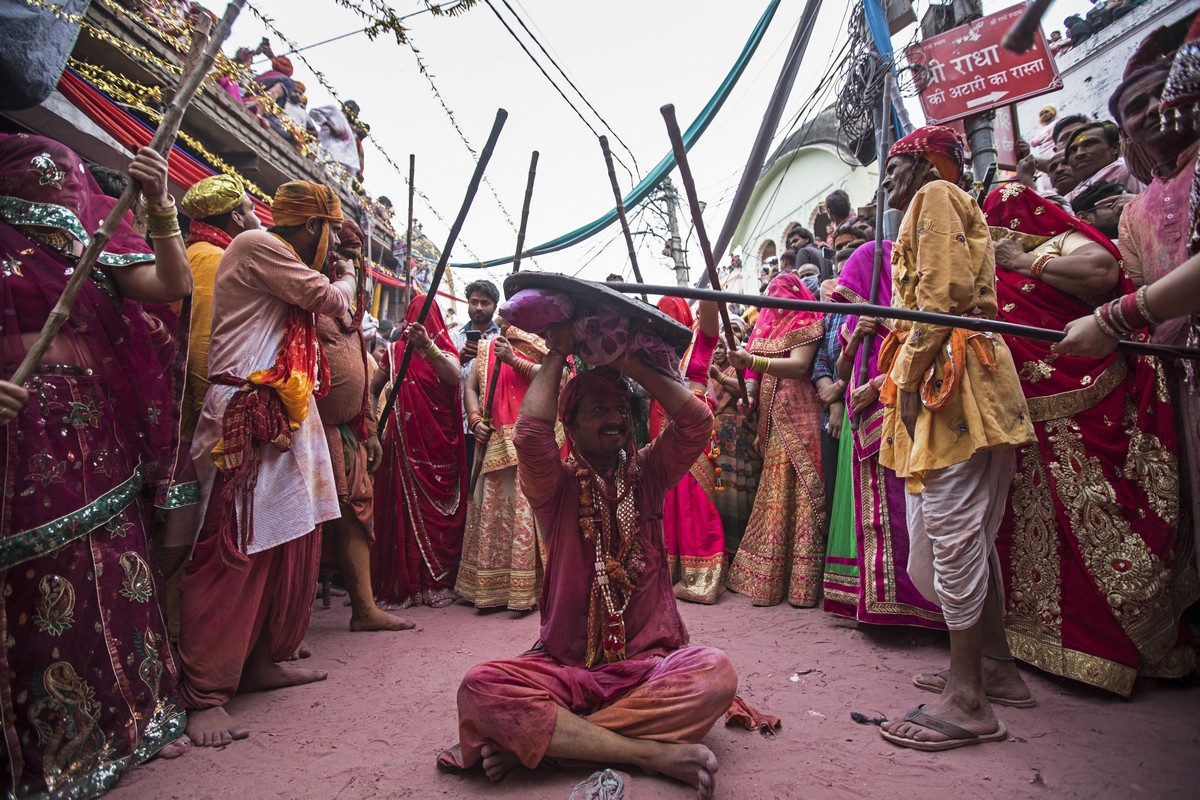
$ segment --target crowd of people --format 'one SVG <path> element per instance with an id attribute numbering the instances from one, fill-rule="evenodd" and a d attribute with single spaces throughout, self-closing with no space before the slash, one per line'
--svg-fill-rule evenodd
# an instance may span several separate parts
<path id="1" fill-rule="evenodd" d="M 728 588 L 758 607 L 786 602 L 872 624 L 947 629 L 950 667 L 913 676 L 914 686 L 939 696 L 882 726 L 882 737 L 902 747 L 941 751 L 1007 737 L 994 708 L 1036 705 L 1016 662 L 1127 697 L 1140 677 L 1181 678 L 1197 667 L 1185 610 L 1200 597 L 1194 547 L 1200 511 L 1200 414 L 1191 364 L 1115 350 L 1121 338 L 1195 347 L 1199 280 L 1200 22 L 1148 38 L 1111 98 L 1112 121 L 1067 117 L 1053 122 L 1048 189 L 1032 154 L 1020 177 L 979 199 L 963 189 L 964 143 L 950 128 L 922 127 L 894 144 L 884 167 L 890 207 L 904 214 L 897 236 L 881 242 L 843 194 L 830 196 L 832 259 L 795 223 L 767 297 L 861 303 L 1067 329 L 1060 344 L 939 324 L 773 308 L 769 303 L 730 318 L 731 348 L 716 304 L 663 298 L 657 308 L 693 335 L 682 357 L 620 313 L 580 318 L 553 292 L 507 303 L 486 279 L 466 286 L 469 322 L 450 330 L 438 305 L 417 293 L 392 337 L 370 327 L 362 235 L 330 187 L 298 180 L 279 187 L 265 231 L 240 180 L 223 174 L 195 183 L 177 204 L 167 193 L 167 161 L 143 148 L 127 172 L 143 186 L 143 213 L 117 227 L 29 382 L 0 382 L 0 435 L 4 442 L 1 618 L 7 635 L 0 689 L 7 738 L 3 788 L 10 796 L 102 794 L 138 762 L 244 738 L 248 730 L 224 709 L 235 695 L 319 681 L 327 674 L 302 665 L 317 578 L 336 573 L 349 598 L 351 631 L 398 632 L 414 627 L 398 610 L 463 603 L 541 613 L 540 642 L 521 656 L 472 668 L 458 690 L 459 742 L 438 756 L 442 770 L 482 769 L 493 779 L 548 758 L 639 765 L 713 793 L 717 757 L 699 742 L 723 713 L 759 714 L 737 694 L 736 667 L 719 648 L 691 644 L 675 601 L 716 604 Z M 0 295 L 6 375 L 29 351 L 125 176 L 106 174 L 107 194 L 79 155 L 50 138 L 0 134 Z"/>

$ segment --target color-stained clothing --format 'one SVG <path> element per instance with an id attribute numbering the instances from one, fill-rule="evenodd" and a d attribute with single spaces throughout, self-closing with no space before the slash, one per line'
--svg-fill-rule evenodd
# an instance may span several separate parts
<path id="1" fill-rule="evenodd" d="M 890 368 L 890 378 L 898 389 L 907 391 L 938 390 L 955 374 L 959 383 L 937 412 L 922 408 L 916 420 L 914 436 L 911 440 L 894 405 L 884 415 L 880 463 L 908 480 L 909 492 L 919 491 L 924 473 L 964 462 L 978 451 L 1024 444 L 1035 438 L 1010 352 L 1000 337 L 989 334 L 970 334 L 957 363 L 947 355 L 945 346 L 955 328 L 896 320 L 895 329 L 906 334 Z M 892 253 L 893 307 L 986 318 L 996 317 L 995 258 L 987 223 L 975 199 L 948 181 L 934 181 L 918 190 L 905 215 Z M 985 365 L 974 346 L 990 356 L 995 368 Z"/>
<path id="2" fill-rule="evenodd" d="M 284 343 L 285 328 L 293 306 L 318 315 L 342 316 L 346 313 L 354 286 L 347 277 L 333 283 L 298 260 L 279 238 L 264 231 L 246 231 L 233 241 L 222 260 L 216 279 L 209 364 L 209 377 L 226 375 L 241 379 L 272 366 Z M 308 398 L 308 416 L 291 435 L 291 447 L 284 452 L 272 446 L 262 446 L 253 506 L 253 537 L 246 549 L 247 554 L 258 553 L 308 534 L 322 522 L 340 516 L 327 443 L 314 398 Z M 213 499 L 212 487 L 217 471 L 212 450 L 222 438 L 225 409 L 240 387 L 216 384 L 210 387 L 190 451 L 202 486 L 201 515 Z"/>
<path id="3" fill-rule="evenodd" d="M 573 467 L 561 460 L 552 422 L 521 415 L 513 439 L 519 455 L 518 471 L 522 491 L 526 494 L 545 535 L 548 555 L 541 598 L 541 642 L 548 654 L 567 667 L 583 666 L 587 647 L 587 623 L 594 572 L 594 549 L 581 535 L 579 516 L 581 490 Z M 636 453 L 641 476 L 638 486 L 639 538 L 645 563 L 642 579 L 631 595 L 624 615 L 628 660 L 664 654 L 688 644 L 688 634 L 677 609 L 663 544 L 662 511 L 665 493 L 686 474 L 710 438 L 713 417 L 704 403 L 693 398 L 674 417 L 662 435 Z"/>
<path id="4" fill-rule="evenodd" d="M 1188 258 L 1189 218 L 1186 210 L 1193 181 L 1200 142 L 1181 154 L 1171 174 L 1155 176 L 1149 186 L 1126 205 L 1120 216 L 1118 244 L 1126 273 L 1136 286 L 1150 285 L 1171 272 Z"/>
<path id="5" fill-rule="evenodd" d="M 1138 194 L 1146 186 L 1131 173 L 1122 156 L 1078 184 L 1066 195 L 1066 199 L 1071 202 L 1088 189 L 1095 185 L 1106 182 L 1119 184 L 1125 188 L 1128 193 Z"/>
<path id="6" fill-rule="evenodd" d="M 474 667 L 466 675 L 458 693 L 459 725 L 461 751 L 451 766 L 465 768 L 479 761 L 481 748 L 485 742 L 516 755 L 525 767 L 535 768 L 544 757 L 554 731 L 560 706 L 596 725 L 628 737 L 675 743 L 697 743 L 729 708 L 737 688 L 737 676 L 731 661 L 722 651 L 710 647 L 688 646 L 660 654 L 650 654 L 589 668 L 561 664 L 544 651 L 534 650 L 514 659 L 489 662 Z"/>

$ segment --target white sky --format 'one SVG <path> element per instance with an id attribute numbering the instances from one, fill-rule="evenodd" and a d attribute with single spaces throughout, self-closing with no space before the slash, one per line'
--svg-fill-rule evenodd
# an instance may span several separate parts
<path id="1" fill-rule="evenodd" d="M 612 0 L 603 4 L 578 0 L 509 0 L 546 48 L 632 150 L 644 175 L 670 148 L 658 107 L 670 101 L 685 129 L 722 81 L 767 4 L 766 0 Z M 407 20 L 411 36 L 445 101 L 477 151 L 483 145 L 499 105 L 510 113 L 487 175 L 515 224 L 519 218 L 531 150 L 541 151 L 526 244 L 538 244 L 587 223 L 612 208 L 612 195 L 598 142 L 517 45 L 484 2 L 454 18 L 422 14 Z M 416 183 L 449 225 L 457 212 L 475 163 L 419 71 L 412 51 L 386 36 L 371 42 L 361 34 L 303 52 L 342 97 L 358 101 L 375 137 L 406 173 L 409 153 L 416 153 Z M 717 235 L 805 1 L 783 0 L 762 44 L 726 104 L 690 155 L 710 238 Z M 291 40 L 301 47 L 363 27 L 360 17 L 328 0 L 250 0 Z M 826 74 L 834 54 L 844 40 L 850 2 L 825 1 L 784 118 L 785 125 Z M 486 184 L 477 196 L 453 254 L 455 262 L 496 257 L 514 252 L 516 236 Z M 610 272 L 631 273 L 618 225 L 585 243 L 522 266 L 601 280 Z M 390 196 L 401 219 L 407 213 L 405 179 L 368 145 L 364 180 L 371 194 Z M 661 254 L 661 240 L 639 236 L 639 264 L 648 283 L 674 283 L 673 263 Z M 236 23 L 225 50 L 254 45 L 268 32 L 247 8 Z M 296 78 L 307 85 L 310 109 L 332 100 L 298 57 L 292 56 Z M 1069 14 L 1088 10 L 1089 0 L 1057 0 L 1045 18 L 1047 35 Z M 432 240 L 442 247 L 448 230 L 418 198 L 415 214 Z M 600 133 L 606 132 L 548 64 L 547 68 Z M 689 256 L 693 280 L 704 265 L 693 235 Z M 402 14 L 424 8 L 415 0 L 393 0 L 392 7 Z M 1015 0 L 984 0 L 985 14 L 1011 6 Z M 482 273 L 476 270 L 455 270 L 457 288 Z M 618 164 L 617 173 L 624 194 L 634 183 Z M 633 166 L 620 144 L 609 134 L 615 155 Z M 684 201 L 680 224 L 685 237 L 691 224 Z M 499 0 L 493 2 L 515 30 L 523 34 Z M 912 27 L 895 38 L 897 48 L 913 37 Z M 648 229 L 649 216 L 631 223 L 634 231 Z M 284 43 L 272 40 L 276 54 L 290 49 Z M 204 4 L 220 12 L 223 2 L 208 0 Z M 920 111 L 913 102 L 909 111 L 919 123 Z M 930 3 L 918 0 L 918 19 Z M 505 270 L 487 274 L 499 283 Z"/>

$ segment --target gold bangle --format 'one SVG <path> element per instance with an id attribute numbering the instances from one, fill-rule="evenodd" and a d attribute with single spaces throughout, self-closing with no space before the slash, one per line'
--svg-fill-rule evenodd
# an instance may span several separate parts
<path id="1" fill-rule="evenodd" d="M 181 230 L 177 228 L 172 231 L 150 231 L 148 234 L 152 240 L 163 240 L 176 238 L 181 236 Z"/>
<path id="2" fill-rule="evenodd" d="M 442 352 L 436 343 L 431 343 L 423 352 L 428 359 L 436 358 L 442 355 Z"/>
<path id="3" fill-rule="evenodd" d="M 169 211 L 176 212 L 176 200 L 172 195 L 168 194 L 167 205 L 160 206 L 150 203 L 149 199 L 142 193 L 143 206 L 148 213 Z"/>

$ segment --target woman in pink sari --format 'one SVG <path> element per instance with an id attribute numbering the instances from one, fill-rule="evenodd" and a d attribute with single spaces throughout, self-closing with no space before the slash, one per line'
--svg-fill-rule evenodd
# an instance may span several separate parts
<path id="1" fill-rule="evenodd" d="M 885 320 L 878 320 L 869 347 L 864 344 L 864 334 L 872 325 L 853 314 L 847 318 L 841 334 L 843 349 L 838 364 L 840 374 L 847 379 L 847 408 L 857 411 L 858 426 L 850 432 L 852 485 L 849 520 L 842 518 L 835 504 L 826 559 L 824 610 L 871 624 L 907 625 L 945 629 L 940 610 L 916 589 L 907 574 L 909 539 L 906 517 L 905 481 L 878 461 L 884 408 L 878 399 L 884 376 L 877 364 L 879 348 L 888 331 Z M 835 302 L 866 303 L 870 301 L 875 249 L 874 241 L 857 248 L 839 275 L 832 298 Z M 891 242 L 884 241 L 877 305 L 891 305 Z M 864 365 L 866 369 L 866 382 L 857 386 Z"/>
<path id="2" fill-rule="evenodd" d="M 401 363 L 406 344 L 411 341 L 415 351 L 401 386 L 383 438 L 384 457 L 375 478 L 375 539 L 372 552 L 372 583 L 380 601 L 405 607 L 424 604 L 438 609 L 455 601 L 454 587 L 461 553 L 466 515 L 466 467 L 462 432 L 461 367 L 437 303 L 433 304 L 424 326 L 416 321 L 425 296 L 417 295 L 408 306 L 403 336 L 391 345 L 372 384 L 376 391 L 385 380 L 390 392 L 393 371 Z"/>
<path id="3" fill-rule="evenodd" d="M 672 572 L 675 596 L 679 599 L 708 604 L 714 604 L 724 590 L 727 564 L 723 527 L 715 502 L 719 481 L 715 465 L 715 452 L 711 443 L 690 471 L 666 496 L 663 522 L 665 543 Z M 695 325 L 690 307 L 681 298 L 665 297 L 658 302 L 659 309 L 680 323 L 694 330 L 694 339 L 681 361 L 680 371 L 691 390 L 699 397 L 706 398 L 708 370 L 717 340 L 719 325 L 716 305 L 711 302 L 701 302 L 698 309 L 699 323 Z M 649 426 L 651 438 L 656 438 L 665 430 L 670 420 L 656 401 L 651 405 Z"/>
<path id="4" fill-rule="evenodd" d="M 1181 611 L 1200 595 L 1196 574 L 1189 562 L 1190 537 L 1180 524 L 1178 450 L 1173 413 L 1160 364 L 1153 358 L 1115 353 L 1098 360 L 1054 353 L 1049 342 L 1005 336 L 1016 363 L 1038 437 L 1037 445 L 1022 448 L 997 544 L 1004 579 L 1006 630 L 1013 655 L 1046 671 L 1129 696 L 1136 676 L 1183 677 L 1195 667 L 1195 653 L 1181 634 Z M 1020 185 L 1010 184 L 994 191 L 983 204 L 997 252 L 997 299 L 1003 321 L 1061 329 L 1069 322 L 1133 288 L 1119 270 L 1119 251 L 1103 234 Z"/>
<path id="5" fill-rule="evenodd" d="M 90 271 L 64 325 L 23 388 L 0 381 L 0 553 L 0 620 L 7 642 L 0 650 L 0 704 L 5 734 L 4 756 L 0 761 L 0 793 L 7 797 L 94 797 L 110 789 L 124 773 L 184 734 L 185 715 L 175 699 L 176 671 L 162 618 L 148 538 L 154 514 L 146 492 L 154 484 L 165 488 L 172 464 L 183 376 L 178 319 L 158 305 L 152 318 L 143 302 L 164 303 L 184 298 L 191 288 L 182 238 L 160 228 L 152 249 L 134 230 L 127 214 Z M 75 152 L 52 140 L 27 135 L 0 135 L 0 345 L 3 376 L 11 376 L 35 341 L 99 223 L 111 207 Z M 170 229 L 175 209 L 167 210 L 166 161 L 140 153 L 129 170 L 141 179 L 157 225 Z"/>
<path id="6" fill-rule="evenodd" d="M 731 569 L 728 585 L 731 590 L 749 596 L 755 605 L 775 605 L 785 598 L 794 606 L 813 607 L 820 602 L 826 538 L 819 430 L 820 403 L 809 379 L 812 363 L 823 334 L 823 319 L 820 313 L 763 309 L 757 320 L 746 349 L 729 353 L 729 360 L 735 367 L 746 370 L 747 391 L 752 395 L 751 410 L 758 411 L 758 435 L 763 454 L 763 468 L 753 511 Z M 769 296 L 808 300 L 814 298 L 795 273 L 782 273 L 770 283 Z"/>

